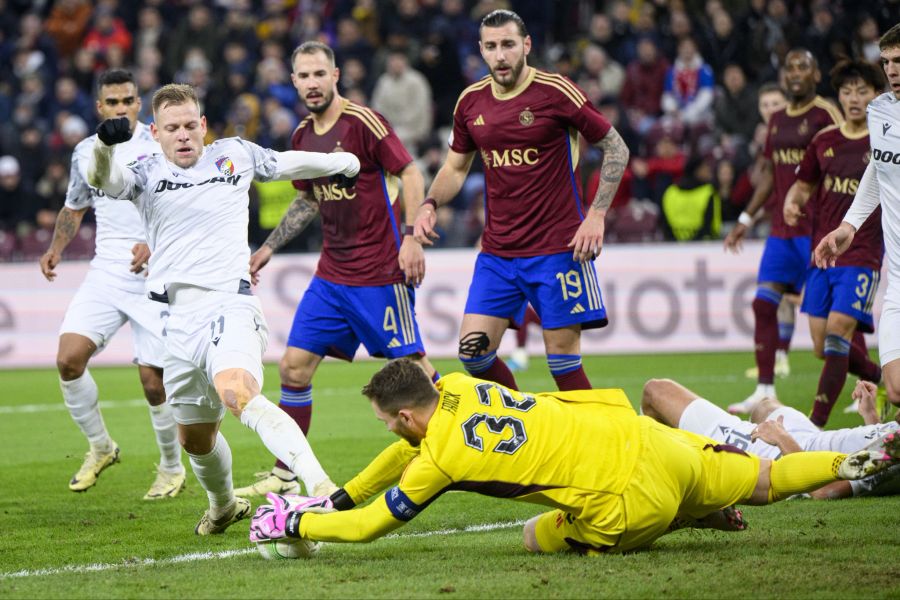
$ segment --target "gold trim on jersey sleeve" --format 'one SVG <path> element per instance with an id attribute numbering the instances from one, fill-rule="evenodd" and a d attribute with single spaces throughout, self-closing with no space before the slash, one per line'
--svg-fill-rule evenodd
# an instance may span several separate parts
<path id="1" fill-rule="evenodd" d="M 538 72 L 535 80 L 539 83 L 542 83 L 556 88 L 568 97 L 579 108 L 586 102 L 586 98 L 581 91 L 565 78 L 559 75 L 542 72 Z"/>
<path id="2" fill-rule="evenodd" d="M 388 131 L 375 114 L 370 109 L 348 102 L 345 110 L 346 114 L 354 116 L 360 120 L 371 130 L 379 141 L 388 135 Z"/>
<path id="3" fill-rule="evenodd" d="M 829 113 L 836 125 L 839 125 L 843 124 L 844 120 L 842 113 L 834 104 L 817 95 L 814 101 L 816 106 L 825 110 Z"/>
<path id="4" fill-rule="evenodd" d="M 483 78 L 477 82 L 469 86 L 463 90 L 458 99 L 454 107 L 453 114 L 455 115 L 457 111 L 459 105 L 463 98 L 467 95 L 473 92 L 483 89 L 491 82 L 490 75 Z"/>

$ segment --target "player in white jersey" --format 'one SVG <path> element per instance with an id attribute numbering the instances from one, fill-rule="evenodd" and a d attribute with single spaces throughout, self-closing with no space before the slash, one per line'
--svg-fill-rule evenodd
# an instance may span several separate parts
<path id="1" fill-rule="evenodd" d="M 39 262 L 43 273 L 50 282 L 56 278 L 55 269 L 65 248 L 74 237 L 88 208 L 93 207 L 97 221 L 96 251 L 86 278 L 68 307 L 60 332 L 57 361 L 63 398 L 72 417 L 88 440 L 90 448 L 79 471 L 72 478 L 68 486 L 74 491 L 84 491 L 95 484 L 101 471 L 118 460 L 120 450 L 107 431 L 98 404 L 98 389 L 87 367 L 90 358 L 101 350 L 125 322 L 130 323 L 134 345 L 134 361 L 137 365 L 160 451 L 157 477 L 144 499 L 153 500 L 177 495 L 185 486 L 185 474 L 172 411 L 165 403 L 162 372 L 164 349 L 162 333 L 164 323 L 159 305 L 149 300 L 144 292 L 145 268 L 150 253 L 140 216 L 133 205 L 110 200 L 98 189 L 87 185 L 87 168 L 95 135 L 78 144 L 73 153 L 69 185 L 65 205 L 58 215 L 51 245 Z M 101 119 L 126 117 L 132 137 L 120 147 L 116 158 L 123 164 L 159 152 L 159 144 L 153 139 L 147 126 L 137 121 L 141 103 L 132 73 L 116 69 L 102 73 L 98 80 L 97 109 Z"/>
<path id="2" fill-rule="evenodd" d="M 249 188 L 252 180 L 301 179 L 333 175 L 343 179 L 337 185 L 350 185 L 360 169 L 358 158 L 349 153 L 275 152 L 239 138 L 227 138 L 203 147 L 207 124 L 193 87 L 170 83 L 154 93 L 152 134 L 160 143 L 163 152 L 137 161 L 124 170 L 112 158 L 125 126 L 121 120 L 106 120 L 99 127 L 89 169 L 89 181 L 116 199 L 133 201 L 142 217 L 152 251 L 147 287 L 151 298 L 168 304 L 164 381 L 168 402 L 173 406 L 182 444 L 189 456 L 194 473 L 208 495 L 210 506 L 194 530 L 199 535 L 218 533 L 250 513 L 250 502 L 233 494 L 230 447 L 218 429 L 226 407 L 247 426 L 257 432 L 269 450 L 299 476 L 310 494 L 330 493 L 336 488 L 320 465 L 297 423 L 261 394 L 263 379 L 262 357 L 267 341 L 267 328 L 258 299 L 250 295 L 249 248 L 247 243 Z"/>
<path id="3" fill-rule="evenodd" d="M 891 90 L 868 104 L 867 117 L 871 148 L 871 157 L 852 203 L 839 227 L 827 235 L 815 249 L 814 256 L 817 266 L 823 268 L 835 265 L 837 257 L 849 248 L 857 231 L 880 203 L 882 210 L 882 226 L 888 270 L 888 283 L 878 329 L 879 352 L 882 369 L 882 378 L 890 403 L 900 407 L 900 23 L 887 31 L 880 40 L 881 62 Z"/>
<path id="4" fill-rule="evenodd" d="M 824 431 L 815 426 L 806 415 L 771 398 L 765 399 L 756 406 L 749 420 L 743 420 L 674 381 L 666 379 L 654 379 L 645 383 L 641 404 L 642 413 L 664 424 L 705 436 L 764 458 L 775 460 L 786 454 L 803 451 L 829 451 L 852 453 L 865 448 L 888 433 L 900 430 L 900 424 L 894 421 L 879 423 L 875 402 L 878 385 L 859 380 L 852 397 L 859 402 L 859 412 L 866 424 L 862 426 Z M 813 493 L 814 497 L 825 498 L 848 497 L 852 495 L 881 495 L 900 493 L 900 465 L 878 474 L 855 482 L 835 482 Z"/>

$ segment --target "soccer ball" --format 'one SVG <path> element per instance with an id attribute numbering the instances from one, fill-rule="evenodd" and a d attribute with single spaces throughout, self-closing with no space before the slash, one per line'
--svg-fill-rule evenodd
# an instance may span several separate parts
<path id="1" fill-rule="evenodd" d="M 270 560 L 308 558 L 313 557 L 320 549 L 321 543 L 302 539 L 285 538 L 255 543 L 258 551 L 265 559 Z"/>

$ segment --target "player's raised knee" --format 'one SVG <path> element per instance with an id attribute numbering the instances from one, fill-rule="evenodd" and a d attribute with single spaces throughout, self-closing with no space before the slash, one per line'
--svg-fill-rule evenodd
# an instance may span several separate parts
<path id="1" fill-rule="evenodd" d="M 259 385 L 251 374 L 241 369 L 228 369 L 216 375 L 214 379 L 215 388 L 222 402 L 231 413 L 239 417 L 248 403 L 259 394 Z"/>
<path id="2" fill-rule="evenodd" d="M 667 392 L 671 392 L 676 384 L 672 379 L 650 379 L 644 385 L 641 402 L 642 411 L 652 410 L 656 407 L 660 399 L 665 396 Z"/>

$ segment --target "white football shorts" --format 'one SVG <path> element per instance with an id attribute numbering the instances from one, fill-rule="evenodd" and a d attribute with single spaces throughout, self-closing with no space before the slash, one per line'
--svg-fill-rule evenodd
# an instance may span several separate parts
<path id="1" fill-rule="evenodd" d="M 900 298 L 895 298 L 890 286 L 885 296 L 884 302 L 878 324 L 879 356 L 882 367 L 894 360 L 900 359 Z M 900 288 L 899 283 L 894 289 Z"/>
<path id="2" fill-rule="evenodd" d="M 239 368 L 248 372 L 255 378 L 261 390 L 263 383 L 262 357 L 267 344 L 268 331 L 259 300 L 253 296 L 217 291 L 203 291 L 197 299 L 184 303 L 176 301 L 168 306 L 170 315 L 166 325 L 165 341 L 167 351 L 164 369 L 164 384 L 168 401 L 173 407 L 176 421 L 181 424 L 209 423 L 221 420 L 226 410 L 214 388 L 213 381 L 216 374 L 226 369 Z"/>
<path id="3" fill-rule="evenodd" d="M 718 442 L 731 445 L 763 458 L 774 459 L 779 457 L 781 453 L 779 449 L 760 440 L 751 441 L 751 434 L 756 427 L 754 423 L 743 420 L 705 399 L 698 397 L 685 408 L 677 428 L 709 437 Z"/>
<path id="4" fill-rule="evenodd" d="M 142 283 L 137 286 L 105 271 L 91 268 L 69 305 L 59 332 L 77 334 L 89 338 L 97 347 L 95 354 L 101 352 L 115 333 L 127 322 L 131 325 L 133 342 L 134 362 L 139 365 L 163 367 L 165 351 L 162 335 L 168 310 L 166 305 L 151 301 L 144 293 Z"/>

